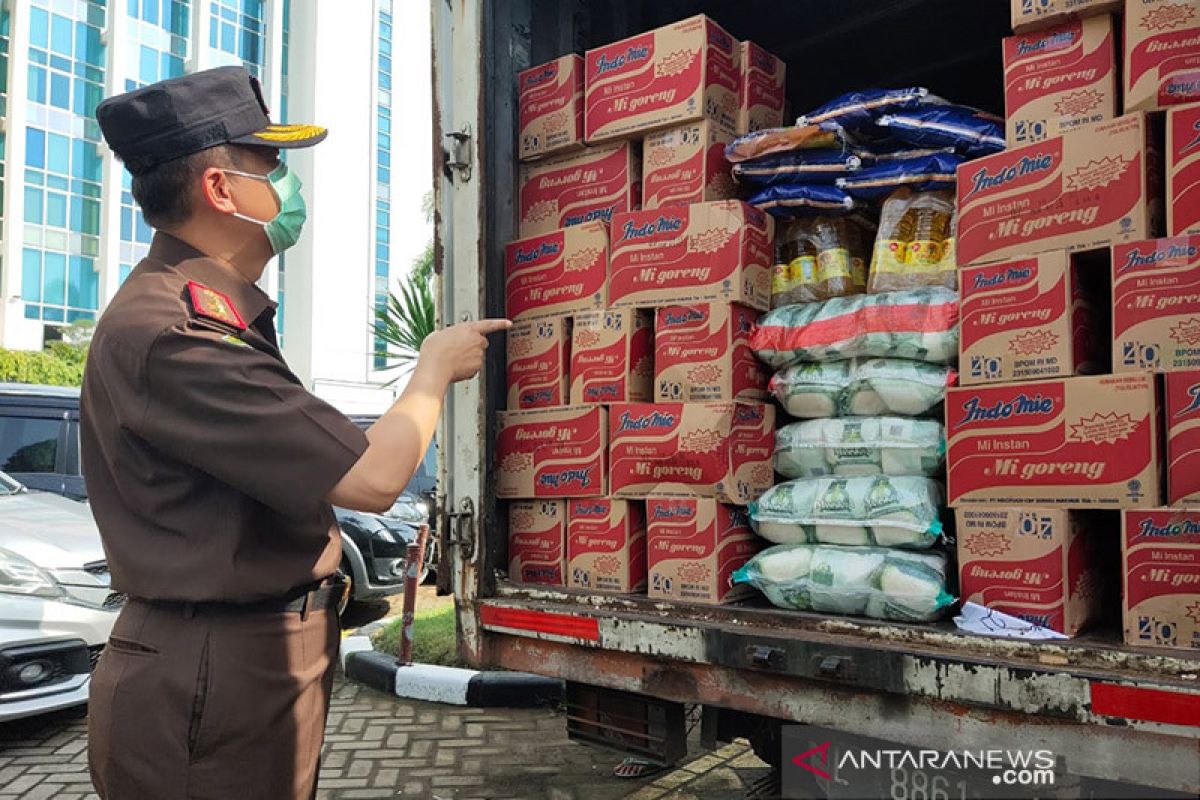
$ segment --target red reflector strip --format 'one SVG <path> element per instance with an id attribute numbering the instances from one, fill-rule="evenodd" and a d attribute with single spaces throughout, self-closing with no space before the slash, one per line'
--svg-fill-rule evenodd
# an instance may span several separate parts
<path id="1" fill-rule="evenodd" d="M 484 626 L 529 631 L 595 642 L 599 642 L 599 626 L 598 619 L 591 617 L 483 605 L 480 609 L 480 621 Z"/>
<path id="2" fill-rule="evenodd" d="M 1187 726 L 1200 726 L 1200 695 L 1154 689 L 1150 689 L 1106 683 L 1091 682 L 1091 704 L 1093 713 L 1099 715 Z"/>

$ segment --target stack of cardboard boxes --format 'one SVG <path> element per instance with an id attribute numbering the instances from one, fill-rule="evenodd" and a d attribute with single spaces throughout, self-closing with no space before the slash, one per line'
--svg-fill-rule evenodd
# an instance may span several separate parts
<path id="1" fill-rule="evenodd" d="M 751 42 L 739 43 L 706 16 L 698 17 L 528 70 L 519 75 L 520 134 L 519 239 L 506 247 L 507 309 L 515 324 L 508 337 L 508 409 L 499 420 L 497 494 L 508 501 L 512 580 L 703 602 L 730 600 L 729 575 L 760 547 L 741 509 L 773 482 L 774 409 L 765 403 L 767 375 L 748 347 L 750 330 L 768 305 L 773 226 L 768 216 L 736 200 L 724 147 L 740 132 L 783 124 L 783 64 Z"/>
<path id="2" fill-rule="evenodd" d="M 956 513 L 962 597 L 1069 634 L 1077 633 L 1102 610 L 1102 550 L 1115 544 L 1104 535 L 1121 516 L 1125 637 L 1128 644 L 1200 649 L 1200 512 L 1186 509 L 1200 497 L 1200 252 L 1200 105 L 1178 105 L 1200 98 L 1200 6 L 1184 0 L 1130 0 L 1126 2 L 1013 1 L 1013 24 L 1020 32 L 1004 42 L 1010 149 L 960 167 L 958 189 L 962 305 L 961 382 L 947 397 L 948 491 Z M 1124 10 L 1124 87 L 1117 92 L 1116 40 Z"/>

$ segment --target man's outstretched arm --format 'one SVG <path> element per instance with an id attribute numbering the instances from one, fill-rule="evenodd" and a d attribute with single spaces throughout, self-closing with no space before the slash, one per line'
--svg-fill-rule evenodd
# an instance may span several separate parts
<path id="1" fill-rule="evenodd" d="M 366 431 L 369 447 L 330 492 L 326 499 L 332 504 L 361 511 L 382 512 L 390 508 L 410 480 L 433 438 L 442 409 L 445 393 L 452 383 L 474 377 L 481 369 L 490 334 L 510 328 L 511 324 L 508 320 L 483 320 L 475 323 L 462 323 L 434 333 L 426 338 L 410 382 L 395 404 Z"/>

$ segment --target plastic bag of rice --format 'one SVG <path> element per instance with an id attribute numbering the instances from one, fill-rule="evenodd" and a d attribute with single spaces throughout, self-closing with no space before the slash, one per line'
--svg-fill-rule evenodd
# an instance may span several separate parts
<path id="1" fill-rule="evenodd" d="M 939 512 L 945 496 L 940 484 L 925 477 L 873 475 L 856 477 L 824 477 L 793 480 L 774 486 L 750 506 L 751 521 L 759 535 L 776 544 L 816 543 L 861 546 L 871 545 L 912 549 L 926 549 L 934 544 L 943 531 Z"/>
<path id="2" fill-rule="evenodd" d="M 957 358 L 959 305 L 957 293 L 944 287 L 934 286 L 880 294 L 837 297 L 823 302 L 788 306 L 773 310 L 762 319 L 751 339 L 751 346 L 761 360 L 778 370 L 803 362 L 821 362 L 861 357 L 901 358 L 946 365 Z"/>
<path id="3" fill-rule="evenodd" d="M 933 476 L 941 466 L 945 451 L 944 429 L 939 421 L 896 417 L 848 417 L 829 419 L 817 419 L 794 423 L 779 429 L 776 434 L 775 467 L 777 472 L 790 479 L 836 476 L 860 476 L 880 474 L 896 476 Z"/>
<path id="4" fill-rule="evenodd" d="M 956 600 L 946 592 L 946 559 L 942 553 L 915 553 L 871 547 L 849 548 L 809 544 L 775 546 L 762 551 L 733 574 L 733 582 L 751 585 L 760 590 L 773 605 L 787 609 L 863 615 L 879 619 L 918 622 L 934 620 Z"/>
<path id="5" fill-rule="evenodd" d="M 920 416 L 930 414 L 944 399 L 946 387 L 954 383 L 957 374 L 949 367 L 899 359 L 878 358 L 799 364 L 776 373 L 771 380 L 769 390 L 790 415 L 802 419 L 813 419 L 849 415 L 875 416 L 884 415 Z"/>

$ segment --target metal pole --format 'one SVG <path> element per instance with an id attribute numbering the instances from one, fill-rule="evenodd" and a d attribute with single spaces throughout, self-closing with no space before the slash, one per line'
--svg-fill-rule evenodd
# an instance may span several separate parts
<path id="1" fill-rule="evenodd" d="M 406 548 L 406 563 L 402 620 L 402 638 L 397 662 L 399 666 L 407 666 L 412 663 L 413 625 L 417 589 L 424 560 L 425 549 L 429 530 L 428 525 L 422 525 L 418 531 L 417 540 L 408 544 Z"/>

